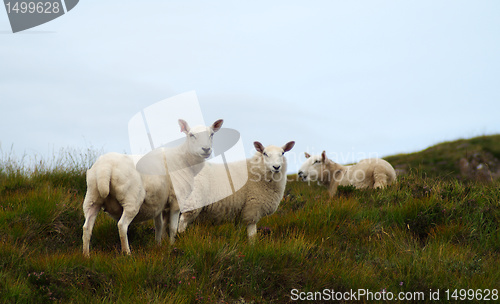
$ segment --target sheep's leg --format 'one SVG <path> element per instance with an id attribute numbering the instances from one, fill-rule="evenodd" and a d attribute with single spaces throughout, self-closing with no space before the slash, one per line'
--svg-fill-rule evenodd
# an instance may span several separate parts
<path id="1" fill-rule="evenodd" d="M 155 238 L 158 244 L 161 244 L 161 242 L 163 235 L 164 231 L 164 227 L 163 212 L 162 212 L 154 218 L 155 228 Z"/>
<path id="2" fill-rule="evenodd" d="M 339 183 L 337 182 L 333 182 L 328 186 L 328 190 L 330 197 L 332 197 L 336 194 Z"/>
<path id="3" fill-rule="evenodd" d="M 119 221 L 118 222 L 118 229 L 121 243 L 122 251 L 129 255 L 131 254 L 127 234 L 129 225 L 137 214 L 139 210 L 139 208 L 126 208 L 125 205 L 124 208 L 122 215 Z"/>
<path id="4" fill-rule="evenodd" d="M 254 244 L 255 243 L 255 239 L 257 234 L 257 230 L 256 223 L 251 223 L 247 225 L 247 233 L 249 240 L 250 244 Z"/>
<path id="5" fill-rule="evenodd" d="M 373 188 L 384 188 L 387 186 L 387 182 L 388 178 L 387 174 L 381 170 L 378 170 L 378 168 L 375 168 L 373 176 L 374 180 L 374 183 Z"/>
<path id="6" fill-rule="evenodd" d="M 177 206 L 177 208 L 175 208 L 171 206 L 170 211 L 170 232 L 169 230 L 170 242 L 172 244 L 174 244 L 175 240 L 175 237 L 178 229 L 179 221 L 180 210 Z"/>
<path id="7" fill-rule="evenodd" d="M 168 206 L 166 209 L 162 211 L 162 216 L 163 224 L 162 235 L 166 235 L 168 233 L 166 228 L 170 226 L 170 210 Z"/>
<path id="8" fill-rule="evenodd" d="M 186 229 L 188 225 L 189 220 L 189 216 L 186 216 L 186 213 L 182 213 L 180 216 L 178 227 L 178 231 L 179 233 L 183 233 Z"/>
<path id="9" fill-rule="evenodd" d="M 382 189 L 386 187 L 386 183 L 387 184 L 385 180 L 377 180 L 374 184 L 374 186 L 373 186 L 375 189 L 380 188 Z"/>
<path id="10" fill-rule="evenodd" d="M 86 196 L 83 206 L 84 214 L 85 218 L 85 222 L 83 226 L 83 237 L 82 235 L 83 243 L 83 254 L 88 257 L 89 253 L 90 241 L 94 224 L 101 207 L 101 205 L 97 203 L 92 203 L 89 197 Z"/>

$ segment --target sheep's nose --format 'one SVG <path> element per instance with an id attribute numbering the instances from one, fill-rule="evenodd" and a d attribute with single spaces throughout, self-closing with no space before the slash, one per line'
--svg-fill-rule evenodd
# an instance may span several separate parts
<path id="1" fill-rule="evenodd" d="M 211 148 L 202 148 L 202 149 L 205 153 L 209 153 L 211 150 Z"/>
<path id="2" fill-rule="evenodd" d="M 279 170 L 281 166 L 273 166 L 273 167 L 277 172 Z"/>
<path id="3" fill-rule="evenodd" d="M 298 173 L 299 177 L 301 177 L 305 174 L 304 173 L 303 171 L 299 171 Z"/>

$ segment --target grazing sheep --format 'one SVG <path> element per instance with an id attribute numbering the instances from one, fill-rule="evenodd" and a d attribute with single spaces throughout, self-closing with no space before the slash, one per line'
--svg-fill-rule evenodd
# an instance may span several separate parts
<path id="1" fill-rule="evenodd" d="M 307 159 L 298 172 L 299 178 L 305 181 L 317 181 L 328 188 L 330 196 L 335 195 L 338 186 L 354 185 L 357 188 L 383 188 L 393 183 L 396 179 L 396 174 L 394 168 L 386 161 L 382 159 L 376 158 L 365 159 L 354 165 L 350 166 L 344 166 L 334 162 L 327 158 L 325 151 L 320 155 L 312 156 L 307 153 L 305 155 Z"/>
<path id="2" fill-rule="evenodd" d="M 187 226 L 198 217 L 202 220 L 208 220 L 217 224 L 239 218 L 247 227 L 247 232 L 250 242 L 253 242 L 257 231 L 256 224 L 263 217 L 274 213 L 277 209 L 284 193 L 287 178 L 286 174 L 287 164 L 284 153 L 291 150 L 296 142 L 291 141 L 282 147 L 272 146 L 265 147 L 259 142 L 254 142 L 257 153 L 251 158 L 240 162 L 230 163 L 231 166 L 247 165 L 248 180 L 244 186 L 233 194 L 214 203 L 201 208 L 182 213 L 179 223 L 179 232 L 184 232 Z M 202 198 L 210 202 L 211 196 L 220 194 L 216 187 L 226 187 L 225 183 L 217 183 L 218 178 L 226 174 L 224 166 L 213 164 L 204 168 L 197 177 L 211 182 L 206 188 Z"/>
<path id="3" fill-rule="evenodd" d="M 101 208 L 113 218 L 118 221 L 118 228 L 123 252 L 130 254 L 127 232 L 130 222 L 138 222 L 154 219 L 155 225 L 155 238 L 157 242 L 161 242 L 164 229 L 165 210 L 170 209 L 170 242 L 174 243 L 180 211 L 177 195 L 185 197 L 191 192 L 194 176 L 202 169 L 205 159 L 211 155 L 213 134 L 221 128 L 223 121 L 218 119 L 211 127 L 199 126 L 190 129 L 187 123 L 180 119 L 179 123 L 181 130 L 187 137 L 183 144 L 174 148 L 159 148 L 148 154 L 135 165 L 131 156 L 115 153 L 109 153 L 101 156 L 87 172 L 87 190 L 83 206 L 85 221 L 83 228 L 83 252 L 85 256 L 89 256 L 89 244 L 95 220 Z"/>

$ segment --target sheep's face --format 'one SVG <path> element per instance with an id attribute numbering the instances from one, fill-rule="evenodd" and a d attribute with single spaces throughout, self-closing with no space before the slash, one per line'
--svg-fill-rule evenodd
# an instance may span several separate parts
<path id="1" fill-rule="evenodd" d="M 266 169 L 266 171 L 273 173 L 277 173 L 281 172 L 283 168 L 286 161 L 284 157 L 285 152 L 290 151 L 293 147 L 295 143 L 293 140 L 282 147 L 278 147 L 273 145 L 268 146 L 264 148 L 260 142 L 254 142 L 254 146 L 259 153 L 260 153 Z"/>
<path id="2" fill-rule="evenodd" d="M 213 137 L 214 133 L 218 131 L 222 127 L 223 120 L 218 120 L 208 127 L 206 126 L 197 126 L 190 128 L 188 124 L 184 120 L 180 119 L 179 123 L 182 132 L 186 133 L 187 141 L 188 153 L 203 158 L 209 158 L 212 153 Z"/>
<path id="3" fill-rule="evenodd" d="M 301 167 L 298 173 L 299 178 L 305 181 L 322 181 L 325 171 L 327 171 L 326 165 L 329 161 L 326 155 L 325 151 L 320 155 L 316 155 L 312 156 L 305 152 L 306 160 Z"/>

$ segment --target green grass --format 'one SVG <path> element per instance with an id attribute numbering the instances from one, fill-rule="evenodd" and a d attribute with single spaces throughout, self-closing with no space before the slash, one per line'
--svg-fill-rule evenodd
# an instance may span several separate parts
<path id="1" fill-rule="evenodd" d="M 459 162 L 461 158 L 468 158 L 475 154 L 483 158 L 493 158 L 500 159 L 500 135 L 492 135 L 488 136 L 482 136 L 470 139 L 462 139 L 438 144 L 416 153 L 393 155 L 395 156 L 383 157 L 395 167 L 408 172 L 412 170 L 419 170 L 423 172 L 428 176 L 446 178 L 460 178 Z"/>
<path id="2" fill-rule="evenodd" d="M 171 247 L 166 240 L 159 246 L 154 242 L 153 221 L 131 226 L 128 234 L 133 256 L 122 255 L 115 222 L 103 213 L 98 216 L 91 242 L 91 259 L 82 256 L 81 228 L 84 220 L 81 208 L 85 192 L 85 165 L 62 168 L 27 170 L 3 162 L 0 172 L 0 303 L 290 303 L 292 289 L 309 292 L 331 289 L 338 291 L 365 289 L 375 292 L 424 292 L 440 290 L 441 302 L 445 302 L 444 291 L 448 289 L 498 289 L 500 280 L 500 229 L 500 180 L 485 183 L 428 173 L 424 165 L 400 177 L 395 185 L 383 190 L 358 190 L 351 187 L 340 187 L 337 196 L 330 198 L 325 188 L 297 181 L 291 176 L 282 202 L 277 212 L 259 222 L 259 239 L 253 247 L 247 242 L 245 227 L 229 223 L 219 226 L 194 224 Z"/>

